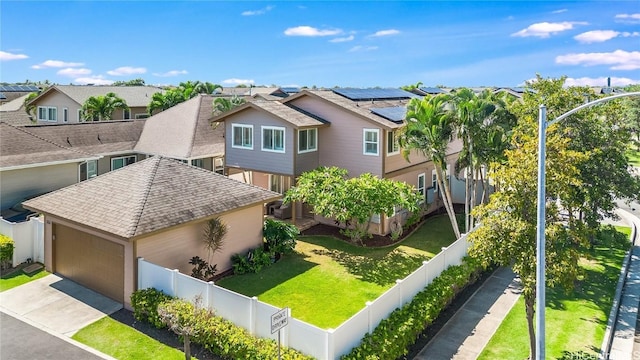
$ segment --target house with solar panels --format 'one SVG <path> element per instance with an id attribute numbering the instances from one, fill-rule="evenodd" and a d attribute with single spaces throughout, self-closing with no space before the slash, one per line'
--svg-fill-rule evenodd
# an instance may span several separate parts
<path id="1" fill-rule="evenodd" d="M 35 85 L 0 85 L 0 104 L 3 104 L 24 96 L 34 92 L 38 92 L 42 89 Z"/>
<path id="2" fill-rule="evenodd" d="M 111 92 L 124 99 L 129 107 L 129 110 L 118 109 L 111 115 L 111 120 L 119 120 L 140 119 L 149 117 L 147 107 L 151 101 L 153 94 L 164 91 L 160 88 L 149 86 L 106 86 L 54 85 L 45 90 L 35 98 L 30 101 L 29 105 L 35 106 L 36 120 L 38 124 L 46 125 L 53 124 L 76 123 L 83 122 L 81 115 L 81 108 L 89 97 L 103 96 Z"/>
<path id="3" fill-rule="evenodd" d="M 436 183 L 433 163 L 421 154 L 411 153 L 409 163 L 402 156 L 396 139 L 399 129 L 403 128 L 407 102 L 418 95 L 399 89 L 361 89 L 338 88 L 329 90 L 303 90 L 279 101 L 253 101 L 216 117 L 212 121 L 224 121 L 225 131 L 225 170 L 229 176 L 282 194 L 295 184 L 296 178 L 304 172 L 323 166 L 335 166 L 347 169 L 349 175 L 355 177 L 366 172 L 379 177 L 402 181 L 414 186 L 431 206 L 429 212 L 438 208 L 438 200 L 435 190 Z M 463 145 L 457 139 L 450 144 L 447 159 L 451 170 Z M 451 177 L 454 200 L 464 203 L 464 185 Z M 374 231 L 381 234 L 389 234 L 390 222 L 396 218 L 381 218 Z M 299 204 L 291 213 L 290 217 L 315 217 L 307 207 Z"/>

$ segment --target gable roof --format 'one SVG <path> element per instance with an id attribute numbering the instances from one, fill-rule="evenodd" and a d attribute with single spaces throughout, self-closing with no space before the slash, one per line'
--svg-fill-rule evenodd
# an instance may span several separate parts
<path id="1" fill-rule="evenodd" d="M 68 96 L 77 103 L 81 105 L 90 97 L 95 96 L 101 96 L 111 92 L 115 93 L 119 97 L 125 100 L 129 107 L 147 107 L 151 101 L 153 94 L 165 91 L 160 88 L 149 86 L 102 86 L 80 85 L 54 85 L 43 91 L 40 95 L 33 99 L 30 103 L 34 103 L 54 91 L 58 91 Z"/>
<path id="2" fill-rule="evenodd" d="M 224 126 L 212 126 L 210 120 L 213 109 L 213 96 L 201 94 L 191 99 L 181 103 L 146 119 L 144 128 L 134 149 L 139 152 L 170 157 L 180 159 L 187 159 L 222 156 L 224 152 Z"/>
<path id="3" fill-rule="evenodd" d="M 23 110 L 18 110 L 14 111 L 0 111 L 0 121 L 16 126 L 20 126 L 33 124 L 31 117 Z"/>
<path id="4" fill-rule="evenodd" d="M 280 194 L 234 180 L 210 171 L 187 165 L 179 161 L 161 157 L 153 157 L 108 173 L 27 201 L 23 205 L 36 211 L 67 219 L 79 224 L 110 233 L 125 239 L 133 238 L 178 225 L 207 218 L 240 208 L 281 198 Z"/>
<path id="5" fill-rule="evenodd" d="M 24 112 L 24 102 L 26 98 L 31 94 L 29 93 L 24 95 L 23 95 L 0 105 L 0 112 L 12 111 L 16 111 L 21 110 Z"/>
<path id="6" fill-rule="evenodd" d="M 40 125 L 33 125 L 26 128 L 29 132 L 67 148 L 76 149 L 93 154 L 100 154 L 119 153 L 128 151 L 132 151 L 140 135 L 145 124 L 145 120 L 124 120 L 120 121 L 111 121 L 89 122 L 66 124 Z"/>
<path id="7" fill-rule="evenodd" d="M 238 107 L 213 118 L 212 121 L 220 121 L 233 115 L 248 109 L 253 109 L 258 111 L 265 112 L 279 118 L 284 121 L 289 123 L 297 128 L 304 127 L 311 127 L 325 125 L 327 122 L 315 117 L 310 116 L 306 113 L 277 101 L 259 100 L 255 100 L 244 104 Z"/>
<path id="8" fill-rule="evenodd" d="M 66 163 L 79 162 L 98 159 L 99 156 L 92 155 L 84 152 L 62 146 L 46 139 L 29 132 L 27 127 L 19 127 L 8 124 L 4 122 L 0 122 L 0 170 L 9 170 L 39 166 Z"/>

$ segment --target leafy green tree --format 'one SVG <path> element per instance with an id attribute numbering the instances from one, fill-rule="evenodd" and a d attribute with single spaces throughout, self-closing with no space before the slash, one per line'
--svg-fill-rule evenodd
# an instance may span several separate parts
<path id="1" fill-rule="evenodd" d="M 153 94 L 152 99 L 150 103 L 147 108 L 148 113 L 151 115 L 158 112 L 163 111 L 176 105 L 186 100 L 183 92 L 178 89 L 167 89 L 164 93 L 158 92 Z"/>
<path id="2" fill-rule="evenodd" d="M 35 116 L 34 112 L 36 108 L 36 104 L 29 104 L 30 100 L 31 101 L 39 95 L 39 92 L 33 92 L 29 94 L 28 94 L 24 101 L 25 112 L 31 117 Z"/>
<path id="3" fill-rule="evenodd" d="M 624 106 L 625 110 L 624 117 L 624 127 L 630 132 L 635 135 L 635 141 L 640 144 L 640 97 L 629 97 L 624 99 Z M 623 89 L 627 92 L 640 92 L 640 83 L 635 85 L 631 85 Z"/>
<path id="4" fill-rule="evenodd" d="M 244 98 L 233 95 L 231 98 L 223 97 L 219 97 L 214 99 L 213 104 L 214 109 L 213 110 L 214 115 L 218 115 L 228 111 L 245 103 L 246 101 Z"/>
<path id="5" fill-rule="evenodd" d="M 129 108 L 125 100 L 119 97 L 114 92 L 110 92 L 105 95 L 93 96 L 88 98 L 82 106 L 81 111 L 82 118 L 86 121 L 94 121 L 111 120 L 113 112 L 118 109 L 128 110 Z"/>
<path id="6" fill-rule="evenodd" d="M 136 78 L 138 79 L 134 79 L 126 81 L 116 81 L 111 85 L 114 86 L 146 86 L 144 79 L 140 78 Z"/>
<path id="7" fill-rule="evenodd" d="M 431 97 L 417 98 L 411 99 L 407 107 L 406 125 L 401 131 L 398 138 L 404 159 L 409 162 L 409 155 L 411 151 L 417 151 L 433 161 L 435 168 L 438 186 L 456 238 L 461 238 L 453 206 L 450 188 L 444 172 L 447 166 L 446 159 L 446 153 L 447 147 L 452 138 L 454 129 L 453 124 L 454 118 L 451 112 L 446 109 L 447 104 L 450 99 L 448 95 L 441 94 Z"/>

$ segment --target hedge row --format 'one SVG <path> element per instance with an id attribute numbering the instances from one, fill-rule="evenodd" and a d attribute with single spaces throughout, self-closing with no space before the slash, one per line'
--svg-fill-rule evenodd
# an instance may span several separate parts
<path id="1" fill-rule="evenodd" d="M 450 303 L 461 290 L 478 279 L 483 269 L 477 261 L 466 256 L 461 265 L 449 267 L 437 278 L 403 307 L 395 310 L 375 328 L 373 332 L 366 334 L 361 343 L 348 354 L 340 358 L 344 360 L 394 360 L 407 354 L 410 346 L 415 343 L 418 337 L 438 316 Z"/>
<path id="2" fill-rule="evenodd" d="M 185 302 L 184 306 L 193 310 L 181 315 L 188 317 L 185 321 L 195 327 L 192 332 L 196 335 L 190 337 L 191 342 L 199 344 L 214 354 L 227 359 L 257 359 L 272 360 L 278 358 L 278 346 L 275 340 L 254 337 L 246 330 L 219 316 L 202 316 L 202 311 L 189 302 Z M 162 322 L 157 311 L 159 305 L 173 299 L 159 290 L 151 288 L 135 291 L 130 298 L 136 319 L 148 322 L 159 328 L 167 327 Z M 281 352 L 281 358 L 288 360 L 309 360 L 314 359 L 293 349 L 282 347 Z"/>

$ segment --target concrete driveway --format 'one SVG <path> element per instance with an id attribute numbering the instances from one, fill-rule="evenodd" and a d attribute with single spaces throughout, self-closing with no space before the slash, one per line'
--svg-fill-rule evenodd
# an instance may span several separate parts
<path id="1" fill-rule="evenodd" d="M 122 308 L 122 304 L 108 298 L 84 287 L 70 280 L 52 274 L 45 277 L 0 293 L 0 309 L 10 314 L 15 314 L 28 320 L 33 324 L 47 331 L 67 336 L 71 336 L 84 327 Z"/>

